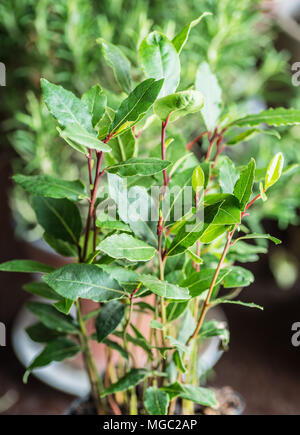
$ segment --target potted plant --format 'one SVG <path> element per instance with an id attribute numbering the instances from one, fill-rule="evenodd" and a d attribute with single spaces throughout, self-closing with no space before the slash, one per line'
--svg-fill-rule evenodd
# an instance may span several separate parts
<path id="1" fill-rule="evenodd" d="M 224 152 L 250 135 L 261 134 L 277 134 L 270 127 L 300 123 L 300 110 L 279 108 L 269 109 L 253 115 L 236 114 L 222 105 L 221 86 L 205 61 L 199 65 L 194 87 L 180 90 L 180 54 L 189 36 L 191 24 L 183 29 L 172 41 L 160 32 L 154 31 L 142 41 L 139 48 L 140 62 L 146 77 L 140 83 L 133 83 L 128 60 L 118 47 L 99 41 L 112 66 L 115 75 L 127 95 L 116 110 L 112 109 L 100 85 L 96 85 L 79 98 L 69 91 L 45 79 L 41 80 L 43 97 L 49 111 L 57 121 L 58 133 L 72 149 L 86 161 L 88 185 L 79 180 L 67 181 L 47 175 L 15 175 L 13 180 L 31 194 L 31 205 L 45 233 L 44 238 L 55 250 L 75 256 L 75 262 L 56 268 L 33 260 L 13 260 L 0 265 L 1 271 L 41 273 L 43 280 L 26 285 L 26 290 L 53 302 L 29 301 L 26 306 L 39 320 L 26 330 L 31 338 L 46 345 L 26 369 L 24 383 L 35 369 L 82 354 L 90 384 L 92 409 L 94 413 L 164 414 L 201 412 L 201 407 L 218 407 L 214 392 L 200 385 L 199 351 L 207 337 L 219 336 L 224 348 L 228 345 L 229 333 L 225 325 L 213 320 L 207 320 L 207 313 L 214 307 L 227 303 L 262 309 L 257 304 L 235 300 L 242 290 L 254 281 L 253 273 L 235 263 L 254 261 L 263 248 L 251 243 L 251 239 L 268 239 L 276 244 L 281 242 L 269 234 L 251 233 L 243 220 L 259 202 L 268 200 L 266 193 L 284 173 L 283 154 L 277 152 L 266 169 L 257 168 L 253 158 L 246 166 L 238 167 Z M 195 139 L 183 147 L 169 135 L 174 122 L 189 114 L 204 128 Z M 99 375 L 91 349 L 91 342 L 104 343 L 107 354 L 107 368 L 104 378 Z M 146 155 L 147 143 L 143 147 L 144 156 L 139 156 L 136 140 L 146 141 L 149 137 L 160 145 Z M 203 152 L 200 163 L 190 150 L 197 141 L 202 141 Z M 96 308 L 87 313 L 82 310 L 84 300 L 95 301 Z M 136 358 L 138 348 L 142 350 L 147 358 L 141 367 Z M 93 320 L 96 331 L 87 330 L 87 323 Z M 136 321 L 135 313 L 142 313 L 143 323 Z M 87 205 L 86 216 L 84 207 L 78 207 L 79 202 Z M 73 306 L 76 315 L 69 314 Z"/>

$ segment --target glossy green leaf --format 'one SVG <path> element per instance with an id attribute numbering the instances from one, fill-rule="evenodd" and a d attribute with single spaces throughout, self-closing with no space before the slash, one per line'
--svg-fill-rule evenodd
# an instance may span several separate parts
<path id="1" fill-rule="evenodd" d="M 54 304 L 54 307 L 60 312 L 64 314 L 69 314 L 70 311 L 73 305 L 74 301 L 67 298 L 61 298 L 59 301 Z"/>
<path id="2" fill-rule="evenodd" d="M 124 268 L 124 267 L 113 265 L 104 265 L 102 264 L 98 266 L 103 270 L 119 283 L 122 287 L 122 288 L 130 293 L 137 288 L 138 284 L 140 283 L 139 278 L 139 274 L 133 270 Z"/>
<path id="3" fill-rule="evenodd" d="M 167 299 L 176 300 L 186 300 L 190 299 L 190 295 L 187 288 L 179 287 L 178 285 L 172 284 L 166 281 L 162 281 L 155 277 L 150 275 L 140 275 L 139 277 L 144 286 L 151 290 L 154 293 L 158 295 Z"/>
<path id="4" fill-rule="evenodd" d="M 59 312 L 52 306 L 50 304 L 38 302 L 26 302 L 26 308 L 30 310 L 35 316 L 37 316 L 41 323 L 48 328 L 53 329 L 59 332 L 63 332 L 73 334 L 78 334 L 79 330 L 77 325 L 74 319 L 70 316 L 65 315 Z"/>
<path id="5" fill-rule="evenodd" d="M 231 159 L 226 156 L 222 158 L 222 160 L 218 170 L 218 177 L 222 193 L 227 193 L 232 194 L 234 190 L 234 187 L 236 182 L 239 177 L 239 173 Z"/>
<path id="6" fill-rule="evenodd" d="M 203 96 L 204 100 L 204 105 L 201 111 L 207 130 L 213 130 L 216 126 L 216 125 L 221 113 L 222 99 L 222 92 L 220 86 L 216 77 L 212 72 L 207 62 L 203 61 L 200 65 L 198 69 L 196 74 L 195 87 L 196 90 L 201 92 Z"/>
<path id="7" fill-rule="evenodd" d="M 113 300 L 104 305 L 96 319 L 96 334 L 98 342 L 101 342 L 116 329 L 122 320 L 124 316 L 125 310 L 125 306 L 119 301 Z"/>
<path id="8" fill-rule="evenodd" d="M 130 234 L 131 230 L 128 224 L 126 224 L 123 222 L 116 220 L 102 220 L 98 218 L 97 217 L 96 225 L 103 230 L 116 231 L 129 232 Z"/>
<path id="9" fill-rule="evenodd" d="M 80 350 L 80 346 L 73 341 L 64 337 L 58 337 L 58 338 L 48 343 L 41 353 L 36 357 L 27 369 L 24 375 L 23 380 L 24 383 L 27 383 L 28 377 L 31 372 L 35 369 L 48 365 L 54 361 L 61 361 L 68 358 L 74 357 Z"/>
<path id="10" fill-rule="evenodd" d="M 205 181 L 205 176 L 201 166 L 197 166 L 194 170 L 193 172 L 192 179 L 192 186 L 194 191 L 197 192 L 204 187 Z"/>
<path id="11" fill-rule="evenodd" d="M 37 281 L 35 282 L 28 283 L 23 286 L 23 287 L 26 291 L 30 293 L 50 300 L 54 300 L 56 301 L 62 298 L 61 297 L 61 296 L 55 292 L 52 288 L 48 286 L 45 282 L 41 281 Z"/>
<path id="12" fill-rule="evenodd" d="M 265 190 L 266 190 L 270 187 L 277 182 L 281 175 L 283 167 L 284 162 L 284 158 L 281 152 L 278 152 L 273 158 L 269 164 L 267 170 L 265 178 Z"/>
<path id="13" fill-rule="evenodd" d="M 185 45 L 188 39 L 190 33 L 193 27 L 195 27 L 205 16 L 212 15 L 210 12 L 205 12 L 202 14 L 196 19 L 192 21 L 187 25 L 173 38 L 172 42 L 175 48 L 179 55 Z"/>
<path id="14" fill-rule="evenodd" d="M 132 86 L 131 69 L 130 62 L 120 49 L 115 45 L 109 42 L 104 40 L 103 38 L 100 38 L 96 41 L 101 45 L 102 53 L 107 63 L 113 70 L 116 79 L 122 90 L 128 94 L 132 91 Z"/>
<path id="15" fill-rule="evenodd" d="M 159 159 L 153 158 L 132 158 L 128 160 L 108 167 L 105 171 L 112 173 L 117 173 L 119 176 L 126 177 L 138 175 L 153 175 L 167 168 L 171 163 L 171 162 Z"/>
<path id="16" fill-rule="evenodd" d="M 214 194 L 205 196 L 205 203 L 208 205 L 218 204 L 218 203 L 222 202 L 219 207 L 218 212 L 216 216 L 213 221 L 213 225 L 230 225 L 240 223 L 241 217 L 240 207 L 238 199 L 234 196 L 230 194 Z"/>
<path id="17" fill-rule="evenodd" d="M 148 78 L 164 79 L 164 84 L 160 92 L 160 98 L 175 92 L 178 86 L 180 79 L 180 63 L 179 56 L 172 42 L 163 34 L 157 31 L 154 31 L 147 36 L 142 42 L 139 49 L 139 56 L 141 65 L 145 73 Z"/>
<path id="18" fill-rule="evenodd" d="M 87 151 L 86 147 L 83 146 L 71 141 L 64 133 L 64 129 L 63 131 L 62 129 L 58 127 L 56 128 L 61 138 L 70 146 L 77 151 L 85 155 L 87 155 Z"/>
<path id="19" fill-rule="evenodd" d="M 117 234 L 110 236 L 105 239 L 98 245 L 98 249 L 105 253 L 113 258 L 119 259 L 124 258 L 130 261 L 148 261 L 153 257 L 155 253 L 155 249 L 144 242 L 135 238 L 128 234 L 122 233 L 124 234 Z"/>
<path id="20" fill-rule="evenodd" d="M 182 91 L 170 94 L 157 100 L 154 104 L 154 111 L 157 116 L 163 121 L 169 120 L 169 122 L 173 122 L 177 120 L 177 119 L 186 115 L 200 111 L 203 106 L 203 96 L 200 92 L 192 90 L 188 90 L 186 91 Z"/>
<path id="21" fill-rule="evenodd" d="M 14 181 L 23 187 L 27 191 L 32 194 L 52 198 L 66 198 L 70 200 L 77 201 L 87 197 L 86 189 L 82 182 L 78 180 L 74 181 L 67 181 L 63 180 L 47 175 L 32 175 L 30 176 L 19 174 L 13 176 Z"/>
<path id="22" fill-rule="evenodd" d="M 54 237 L 73 244 L 77 244 L 81 235 L 82 225 L 80 214 L 78 209 L 74 203 L 66 199 L 55 199 L 38 196 L 33 198 L 32 204 L 39 223 L 47 233 Z"/>
<path id="23" fill-rule="evenodd" d="M 169 395 L 164 391 L 161 390 L 156 387 L 149 387 L 146 391 L 144 399 L 144 404 L 148 414 L 153 415 L 165 415 L 168 413 L 168 409 L 170 401 Z"/>
<path id="24" fill-rule="evenodd" d="M 102 90 L 99 84 L 94 86 L 82 96 L 82 100 L 86 105 L 90 114 L 92 115 L 92 126 L 95 127 L 102 117 L 104 115 L 107 102 L 107 97 L 102 92 Z"/>
<path id="25" fill-rule="evenodd" d="M 106 302 L 113 299 L 119 299 L 125 296 L 124 291 L 117 281 L 108 274 L 95 265 L 85 264 L 70 264 L 65 266 L 64 266 L 48 275 L 43 277 L 44 281 L 58 293 L 62 296 L 71 300 L 77 300 L 79 297 L 93 300 L 97 302 Z"/>
<path id="26" fill-rule="evenodd" d="M 110 134 L 114 135 L 122 133 L 127 129 L 130 128 L 143 118 L 147 112 L 151 107 L 156 99 L 160 91 L 163 84 L 163 80 L 156 80 L 153 78 L 149 78 L 138 85 L 121 104 L 110 127 Z"/>
<path id="27" fill-rule="evenodd" d="M 91 133 L 78 125 L 67 126 L 61 133 L 61 135 L 64 139 L 68 139 L 75 143 L 90 149 L 95 149 L 98 151 L 109 152 L 111 151 L 111 147 L 97 138 L 96 134 Z"/>
<path id="28" fill-rule="evenodd" d="M 296 125 L 300 124 L 300 110 L 292 109 L 294 108 L 287 109 L 280 107 L 274 109 L 272 108 L 264 110 L 257 114 L 253 114 L 245 116 L 234 121 L 229 126 L 235 125 L 241 127 L 250 126 L 254 126 L 262 124 L 266 124 L 271 126 L 275 126 Z"/>
<path id="29" fill-rule="evenodd" d="M 115 383 L 110 386 L 104 390 L 101 394 L 101 397 L 104 397 L 110 394 L 113 394 L 117 392 L 127 390 L 137 385 L 141 382 L 147 377 L 151 376 L 151 372 L 145 369 L 133 369 L 127 373 Z"/>
<path id="30" fill-rule="evenodd" d="M 225 276 L 223 284 L 224 288 L 232 288 L 249 286 L 250 284 L 254 282 L 254 277 L 251 271 L 250 271 L 239 266 L 232 266 L 230 272 Z"/>
<path id="31" fill-rule="evenodd" d="M 189 276 L 182 282 L 180 284 L 188 289 L 191 297 L 196 297 L 201 295 L 204 291 L 208 290 L 212 282 L 215 273 L 215 269 L 211 268 L 206 268 L 208 269 L 203 269 L 198 272 L 193 273 Z M 226 276 L 230 273 L 230 269 L 221 269 L 216 281 L 215 286 L 216 286 L 222 282 Z"/>
<path id="32" fill-rule="evenodd" d="M 6 272 L 10 272 L 33 273 L 48 273 L 53 271 L 55 269 L 51 266 L 49 266 L 36 261 L 28 260 L 12 260 L 0 264 L 0 271 Z"/>
<path id="33" fill-rule="evenodd" d="M 236 183 L 234 187 L 234 196 L 239 200 L 240 204 L 240 208 L 243 212 L 250 198 L 251 197 L 255 174 L 255 161 L 252 157 L 250 162 L 246 168 L 241 171 L 240 176 Z"/>
<path id="34" fill-rule="evenodd" d="M 109 145 L 112 150 L 110 154 L 117 163 L 122 162 L 128 160 L 134 156 L 135 152 L 136 140 L 133 133 L 131 129 L 128 130 L 114 138 L 109 141 Z"/>

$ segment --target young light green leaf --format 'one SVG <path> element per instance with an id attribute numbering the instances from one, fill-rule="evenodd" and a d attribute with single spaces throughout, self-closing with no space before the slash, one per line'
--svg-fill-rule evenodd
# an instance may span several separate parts
<path id="1" fill-rule="evenodd" d="M 284 158 L 281 152 L 278 152 L 273 158 L 269 164 L 267 170 L 265 178 L 265 185 L 264 189 L 266 190 L 270 187 L 277 182 L 281 175 L 283 167 L 284 162 Z"/>
<path id="2" fill-rule="evenodd" d="M 124 316 L 125 310 L 125 306 L 119 301 L 113 300 L 104 305 L 96 319 L 96 334 L 98 342 L 101 342 L 116 329 L 122 320 Z"/>
<path id="3" fill-rule="evenodd" d="M 235 166 L 233 162 L 229 157 L 225 156 L 224 156 L 219 166 L 218 173 L 218 177 L 222 193 L 227 193 L 232 194 L 234 190 L 234 187 L 236 182 L 239 177 L 239 173 Z"/>
<path id="4" fill-rule="evenodd" d="M 108 167 L 105 171 L 112 173 L 117 173 L 119 176 L 126 177 L 138 175 L 143 175 L 147 176 L 156 174 L 156 173 L 160 172 L 170 166 L 171 162 L 155 158 L 132 158 L 128 160 Z"/>
<path id="5" fill-rule="evenodd" d="M 262 201 L 265 202 L 267 199 L 267 195 L 266 195 L 264 186 L 262 182 L 259 183 L 259 188 Z"/>
<path id="6" fill-rule="evenodd" d="M 180 79 L 180 63 L 179 56 L 172 42 L 162 33 L 155 31 L 147 36 L 142 42 L 139 49 L 139 56 L 141 65 L 145 73 L 148 78 L 164 79 L 164 84 L 160 92 L 160 98 L 175 92 L 178 86 Z"/>
<path id="7" fill-rule="evenodd" d="M 144 242 L 135 238 L 128 234 L 122 233 L 124 234 L 116 234 L 108 237 L 101 242 L 100 243 L 97 248 L 104 252 L 113 258 L 122 259 L 120 258 L 125 258 L 130 261 L 148 261 L 153 257 L 155 253 L 155 249 Z"/>
<path id="8" fill-rule="evenodd" d="M 55 269 L 51 266 L 49 266 L 36 261 L 28 260 L 12 260 L 0 264 L 0 271 L 9 272 L 33 273 L 48 273 L 53 271 Z"/>
<path id="9" fill-rule="evenodd" d="M 104 390 L 102 391 L 101 396 L 102 397 L 122 391 L 127 390 L 137 385 L 141 382 L 147 377 L 151 376 L 151 372 L 145 369 L 133 369 L 127 373 L 115 383 L 110 386 Z"/>
<path id="10" fill-rule="evenodd" d="M 54 237 L 73 244 L 77 245 L 81 234 L 82 224 L 79 211 L 75 204 L 67 199 L 59 199 L 47 198 L 39 196 L 33 197 L 32 205 L 37 217 L 39 223 L 47 233 Z"/>
<path id="11" fill-rule="evenodd" d="M 51 83 L 45 79 L 41 79 L 42 94 L 47 107 L 51 114 L 56 118 L 60 125 L 64 127 L 72 126 L 73 127 L 76 125 L 93 134 L 92 121 L 92 117 L 83 101 L 78 98 L 71 92 L 66 90 L 62 87 Z"/>
<path id="12" fill-rule="evenodd" d="M 253 129 L 246 130 L 230 138 L 226 143 L 226 145 L 233 146 L 241 142 L 247 141 L 257 134 L 263 134 L 267 135 L 274 136 L 278 139 L 282 138 L 281 137 L 279 133 L 275 130 L 258 128 L 251 128 Z"/>
<path id="13" fill-rule="evenodd" d="M 119 299 L 125 296 L 124 291 L 117 281 L 114 279 L 107 273 L 95 265 L 85 264 L 69 264 L 43 277 L 44 281 L 58 293 L 64 297 L 74 301 L 78 299 L 79 297 L 93 300 L 97 302 L 106 302 L 115 299 Z"/>
<path id="14" fill-rule="evenodd" d="M 158 321 L 154 319 L 153 318 L 150 322 L 150 327 L 154 329 L 158 329 L 161 330 L 163 329 L 163 325 Z"/>
<path id="15" fill-rule="evenodd" d="M 91 133 L 83 128 L 79 125 L 74 125 L 66 127 L 61 133 L 62 138 L 67 138 L 71 141 L 90 149 L 96 149 L 97 151 L 110 152 L 111 150 L 110 146 L 103 142 L 97 138 L 96 134 Z"/>
<path id="16" fill-rule="evenodd" d="M 153 415 L 165 415 L 168 413 L 168 409 L 170 401 L 169 395 L 166 392 L 161 390 L 156 387 L 151 387 L 147 388 L 144 400 L 144 404 L 148 414 Z"/>
<path id="17" fill-rule="evenodd" d="M 222 98 L 222 93 L 218 81 L 216 77 L 211 71 L 209 66 L 207 62 L 202 62 L 199 67 L 196 74 L 195 89 L 201 92 L 203 96 L 204 100 L 204 105 L 201 111 L 207 130 L 212 130 L 215 128 L 221 112 Z"/>
<path id="18" fill-rule="evenodd" d="M 224 288 L 232 288 L 249 286 L 250 284 L 254 282 L 254 277 L 251 271 L 250 271 L 239 266 L 231 266 L 229 272 L 225 277 L 223 283 Z"/>
<path id="19" fill-rule="evenodd" d="M 243 212 L 249 200 L 252 193 L 252 189 L 254 181 L 255 173 L 255 161 L 252 157 L 251 160 L 247 167 L 241 171 L 240 176 L 236 183 L 234 187 L 234 195 L 239 201 L 241 209 Z"/>
<path id="20" fill-rule="evenodd" d="M 156 80 L 152 78 L 149 78 L 138 85 L 121 104 L 110 127 L 109 131 L 111 135 L 116 135 L 122 133 L 127 129 L 133 127 L 138 121 L 142 119 L 153 104 L 159 93 L 163 84 L 163 80 Z"/>
<path id="21" fill-rule="evenodd" d="M 116 220 L 102 220 L 98 217 L 96 221 L 96 225 L 103 230 L 115 231 L 119 231 L 131 233 L 132 232 L 129 226 L 123 222 Z"/>
<path id="22" fill-rule="evenodd" d="M 203 96 L 200 92 L 192 90 L 188 90 L 186 91 L 182 91 L 170 94 L 157 100 L 154 104 L 154 112 L 160 119 L 164 121 L 169 120 L 169 122 L 173 122 L 177 120 L 177 119 L 186 115 L 200 111 L 203 106 Z"/>
<path id="23" fill-rule="evenodd" d="M 128 94 L 132 91 L 132 86 L 131 69 L 130 62 L 120 49 L 115 45 L 107 41 L 102 38 L 98 38 L 97 41 L 101 47 L 103 55 L 108 65 L 113 69 L 115 77 L 122 90 Z"/>
<path id="24" fill-rule="evenodd" d="M 19 184 L 27 191 L 32 194 L 37 195 L 44 196 L 50 198 L 65 198 L 69 199 L 73 201 L 77 201 L 84 198 L 88 198 L 84 184 L 80 180 L 72 181 L 68 181 L 57 178 L 47 175 L 27 175 L 17 174 L 13 176 L 14 181 Z"/>
<path id="25" fill-rule="evenodd" d="M 26 302 L 26 308 L 30 310 L 33 314 L 37 316 L 41 323 L 45 325 L 48 329 L 53 329 L 59 332 L 63 332 L 71 334 L 79 334 L 79 329 L 74 319 L 70 316 L 65 315 L 59 312 L 52 306 L 50 304 L 38 302 Z"/>
<path id="26" fill-rule="evenodd" d="M 190 295 L 187 288 L 179 287 L 178 285 L 172 284 L 166 281 L 162 281 L 155 277 L 150 275 L 140 275 L 139 277 L 144 286 L 151 290 L 154 293 L 158 295 L 167 299 L 176 300 L 186 300 L 190 299 Z"/>
<path id="27" fill-rule="evenodd" d="M 104 115 L 107 102 L 107 97 L 102 92 L 102 90 L 99 84 L 94 86 L 82 96 L 82 100 L 86 105 L 90 114 L 92 115 L 92 126 L 95 127 L 102 117 Z"/>
<path id="28" fill-rule="evenodd" d="M 253 233 L 251 234 L 247 234 L 243 236 L 241 236 L 234 240 L 234 244 L 240 240 L 247 239 L 268 239 L 273 242 L 277 245 L 281 243 L 281 240 L 269 234 L 263 234 Z"/>
<path id="29" fill-rule="evenodd" d="M 172 42 L 178 54 L 180 54 L 188 39 L 190 32 L 205 16 L 212 15 L 210 12 L 205 12 L 196 19 L 192 21 L 187 25 L 173 38 Z"/>
<path id="30" fill-rule="evenodd" d="M 23 382 L 26 383 L 30 374 L 33 370 L 47 365 L 54 361 L 61 361 L 68 358 L 74 357 L 80 350 L 80 346 L 73 341 L 67 338 L 63 337 L 58 337 L 58 338 L 48 343 L 41 353 L 36 357 L 27 369 L 25 373 L 23 378 Z"/>
<path id="31" fill-rule="evenodd" d="M 205 176 L 201 166 L 197 166 L 194 170 L 193 172 L 192 179 L 192 186 L 194 191 L 197 192 L 203 188 L 205 183 Z"/>
<path id="32" fill-rule="evenodd" d="M 254 126 L 262 124 L 266 124 L 271 126 L 275 126 L 296 125 L 300 124 L 300 110 L 292 109 L 294 108 L 287 109 L 280 107 L 274 109 L 272 108 L 264 110 L 257 114 L 253 114 L 245 116 L 241 118 L 237 119 L 229 124 L 231 126 L 237 126 L 241 127 L 250 126 Z"/>

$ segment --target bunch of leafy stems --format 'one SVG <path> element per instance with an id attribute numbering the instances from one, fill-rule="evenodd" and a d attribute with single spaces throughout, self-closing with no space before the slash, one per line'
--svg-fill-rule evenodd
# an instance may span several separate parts
<path id="1" fill-rule="evenodd" d="M 238 223 L 227 231 L 226 242 L 206 297 L 199 310 L 199 300 L 195 297 L 193 312 L 196 326 L 194 331 L 187 341 L 187 347 L 193 342 L 192 357 L 187 361 L 188 365 L 187 375 L 193 383 L 197 382 L 196 365 L 191 362 L 198 357 L 195 340 L 203 324 L 207 312 L 213 304 L 211 298 L 213 290 L 228 251 L 232 243 L 232 239 L 237 228 Z M 92 149 L 89 149 L 87 157 L 88 164 L 90 191 L 89 206 L 83 248 L 78 245 L 78 261 L 82 263 L 89 262 L 87 256 L 90 233 L 93 224 L 93 251 L 96 251 L 98 229 L 96 225 L 96 206 L 97 192 L 101 178 L 106 169 L 101 170 L 103 151 L 96 151 L 96 158 L 95 173 L 93 178 L 93 162 Z M 85 322 L 93 313 L 83 316 L 82 312 L 81 299 L 76 301 L 77 317 L 81 333 L 79 338 L 85 366 L 91 387 L 91 392 L 98 414 L 105 414 L 105 404 L 100 398 L 103 388 L 103 384 L 98 372 L 91 350 Z M 219 132 L 217 126 L 213 132 L 206 131 L 187 144 L 186 149 L 189 150 L 206 135 L 209 143 L 205 160 L 211 163 L 212 170 L 219 156 L 225 148 L 223 141 L 224 129 Z M 158 244 L 157 248 L 159 265 L 159 279 L 164 281 L 164 271 L 167 258 L 167 251 L 163 246 L 163 235 L 165 230 L 161 206 L 165 191 L 172 177 L 167 175 L 167 169 L 163 169 L 163 184 L 159 200 L 159 216 L 157 228 Z M 166 323 L 166 307 L 165 298 L 155 295 L 155 318 L 160 316 L 162 325 L 160 341 L 163 348 L 167 348 L 165 327 Z M 129 312 L 123 331 L 123 341 L 124 349 L 128 352 L 127 331 L 130 324 L 133 311 L 134 297 L 139 290 L 140 284 L 131 294 L 129 298 Z M 168 118 L 162 122 L 161 133 L 161 154 L 162 160 L 166 160 L 166 131 L 169 119 Z M 137 399 L 134 388 L 132 387 L 130 401 L 130 414 L 137 414 Z M 114 414 L 121 414 L 121 410 L 112 397 L 108 396 L 107 399 Z M 183 401 L 183 410 L 192 414 L 194 405 L 188 401 Z M 262 197 L 259 193 L 254 199 L 247 204 L 241 218 L 247 215 L 246 210 L 257 200 Z M 169 415 L 175 412 L 176 398 L 170 402 Z M 154 336 L 155 344 L 157 349 L 159 343 L 158 330 L 155 329 Z M 112 366 L 109 353 L 106 382 L 109 378 L 109 371 Z M 199 193 L 195 191 L 195 208 L 199 206 Z M 196 243 L 197 256 L 199 257 L 201 247 L 199 239 Z M 161 368 L 164 373 L 166 366 L 166 360 L 162 358 Z M 200 272 L 200 264 L 193 262 L 195 270 Z M 211 157 L 214 145 L 216 143 L 216 150 L 212 162 Z M 113 136 L 109 135 L 105 138 L 104 143 L 108 143 Z M 154 385 L 159 384 L 157 379 L 154 375 L 153 380 Z M 159 365 L 153 364 L 153 369 L 159 369 Z M 182 360 L 188 359 L 186 353 Z M 211 188 L 207 187 L 204 194 Z M 213 178 L 211 174 L 209 181 Z M 141 132 L 135 135 L 140 136 Z"/>

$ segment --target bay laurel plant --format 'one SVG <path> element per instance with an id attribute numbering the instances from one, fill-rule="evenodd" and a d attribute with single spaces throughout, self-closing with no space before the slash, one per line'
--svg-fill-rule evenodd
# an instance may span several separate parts
<path id="1" fill-rule="evenodd" d="M 284 161 L 281 152 L 274 155 L 266 170 L 257 169 L 254 159 L 240 168 L 230 158 L 230 147 L 237 144 L 250 135 L 277 135 L 272 127 L 300 123 L 300 110 L 279 108 L 266 110 L 258 114 L 232 116 L 222 104 L 221 86 L 205 61 L 199 65 L 195 85 L 185 89 L 180 88 L 180 55 L 188 38 L 192 25 L 187 25 L 172 41 L 160 32 L 153 32 L 140 43 L 139 57 L 145 76 L 139 83 L 131 76 L 130 63 L 119 47 L 98 40 L 106 58 L 124 92 L 121 104 L 114 110 L 101 86 L 97 84 L 79 98 L 66 89 L 43 78 L 41 82 L 43 97 L 49 111 L 57 122 L 57 131 L 74 153 L 79 153 L 86 168 L 87 180 L 68 181 L 47 175 L 15 175 L 13 180 L 31 194 L 31 205 L 44 232 L 44 240 L 60 254 L 74 259 L 70 263 L 55 270 L 48 265 L 29 260 L 13 260 L 0 265 L 1 271 L 41 273 L 42 281 L 25 284 L 25 290 L 48 301 L 32 300 L 26 306 L 39 320 L 26 331 L 32 339 L 45 345 L 29 366 L 24 376 L 25 383 L 31 372 L 46 365 L 82 354 L 91 389 L 91 396 L 97 413 L 146 413 L 153 414 L 194 413 L 199 405 L 211 407 L 218 406 L 213 391 L 200 385 L 201 372 L 201 350 L 205 339 L 219 337 L 220 345 L 227 348 L 230 332 L 216 320 L 207 320 L 207 313 L 216 306 L 227 303 L 262 309 L 258 305 L 236 299 L 242 290 L 254 281 L 253 273 L 237 264 L 255 261 L 266 248 L 255 244 L 255 239 L 264 238 L 278 244 L 279 240 L 271 235 L 251 233 L 244 220 L 254 206 L 261 206 L 284 171 Z M 170 134 L 173 123 L 183 123 L 186 115 L 195 120 L 194 130 L 205 125 L 196 138 L 180 148 Z M 97 370 L 91 347 L 93 341 L 105 344 L 109 362 L 104 379 Z M 96 310 L 84 314 L 83 304 L 86 299 L 98 303 Z M 199 161 L 191 151 L 195 143 L 202 141 L 202 155 Z M 148 360 L 140 367 L 137 360 L 137 349 L 142 349 Z M 149 136 L 159 144 L 154 154 L 146 147 Z M 88 332 L 87 323 L 93 319 L 96 332 Z M 119 363 L 114 365 L 111 352 L 118 353 Z"/>

